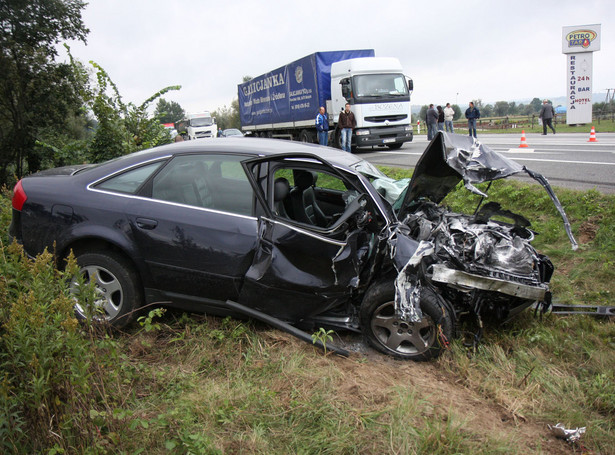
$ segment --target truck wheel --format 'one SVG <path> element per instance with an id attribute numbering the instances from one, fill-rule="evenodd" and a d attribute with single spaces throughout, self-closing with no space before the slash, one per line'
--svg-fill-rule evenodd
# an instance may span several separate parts
<path id="1" fill-rule="evenodd" d="M 393 144 L 388 144 L 387 147 L 392 150 L 397 150 L 401 148 L 403 144 L 404 143 L 397 143 Z"/>
<path id="2" fill-rule="evenodd" d="M 314 143 L 314 139 L 313 138 L 312 133 L 307 130 L 302 130 L 300 133 L 299 137 L 299 141 L 305 143 Z"/>
<path id="3" fill-rule="evenodd" d="M 143 305 L 143 294 L 137 273 L 124 257 L 112 251 L 98 251 L 81 254 L 76 259 L 86 284 L 93 283 L 97 299 L 93 303 L 93 310 L 97 313 L 93 316 L 93 320 L 105 321 L 117 328 L 125 327 L 136 317 L 135 310 Z M 84 319 L 90 314 L 90 310 L 77 303 L 74 307 L 78 317 Z M 79 282 L 74 278 L 70 284 L 71 292 L 75 294 L 79 292 Z"/>
<path id="4" fill-rule="evenodd" d="M 395 293 L 393 281 L 386 281 L 374 285 L 366 292 L 360 311 L 360 322 L 362 331 L 368 343 L 378 351 L 399 358 L 420 361 L 428 360 L 439 356 L 445 346 L 453 338 L 453 317 L 445 306 L 440 303 L 434 292 L 427 288 L 422 288 L 420 305 L 423 313 L 423 319 L 416 323 L 409 322 L 402 319 L 396 314 L 394 301 Z"/>

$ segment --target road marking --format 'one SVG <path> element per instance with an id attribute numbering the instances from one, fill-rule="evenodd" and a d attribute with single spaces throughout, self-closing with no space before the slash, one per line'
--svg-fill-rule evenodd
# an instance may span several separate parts
<path id="1" fill-rule="evenodd" d="M 504 150 L 500 150 L 500 152 L 509 153 L 513 153 L 517 154 L 524 153 L 534 153 L 534 149 L 518 149 L 510 148 L 512 149 Z"/>
<path id="2" fill-rule="evenodd" d="M 615 166 L 615 163 L 611 162 L 612 163 L 604 162 L 581 161 L 563 160 L 554 160 L 534 158 L 525 158 L 521 157 L 516 160 L 522 161 L 526 161 L 547 162 L 558 163 L 577 164 L 581 164 L 602 165 L 606 165 Z"/>

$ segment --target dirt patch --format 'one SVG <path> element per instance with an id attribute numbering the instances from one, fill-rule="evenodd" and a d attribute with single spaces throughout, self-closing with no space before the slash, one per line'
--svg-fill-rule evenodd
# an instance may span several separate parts
<path id="1" fill-rule="evenodd" d="M 592 217 L 582 223 L 579 228 L 579 241 L 581 244 L 585 244 L 589 243 L 595 239 L 599 226 L 600 217 Z"/>

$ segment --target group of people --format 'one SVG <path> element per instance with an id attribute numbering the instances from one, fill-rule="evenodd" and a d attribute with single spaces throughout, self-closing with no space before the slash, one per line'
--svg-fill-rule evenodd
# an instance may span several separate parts
<path id="1" fill-rule="evenodd" d="M 447 132 L 454 132 L 452 120 L 454 115 L 454 110 L 450 107 L 450 103 L 447 103 L 445 109 L 438 105 L 434 110 L 434 105 L 430 104 L 427 113 L 427 124 L 428 140 L 432 140 L 439 131 L 444 131 L 445 126 Z M 545 99 L 542 107 L 539 113 L 539 117 L 543 125 L 543 135 L 547 135 L 547 126 L 555 133 L 555 129 L 552 124 L 553 119 L 555 116 L 555 111 L 551 103 Z M 476 122 L 480 117 L 480 112 L 473 102 L 469 102 L 469 106 L 465 112 L 465 116 L 468 122 L 468 126 L 469 136 L 476 138 Z"/>
<path id="2" fill-rule="evenodd" d="M 430 104 L 427 113 L 428 140 L 432 140 L 434 138 L 438 131 L 442 131 L 446 130 L 448 132 L 454 133 L 453 119 L 455 112 L 449 103 L 447 103 L 444 109 L 438 105 L 435 109 L 433 104 Z"/>
<path id="3" fill-rule="evenodd" d="M 338 122 L 338 128 L 340 128 L 342 150 L 351 153 L 351 144 L 352 132 L 356 126 L 356 120 L 354 115 L 350 109 L 350 104 L 346 102 L 344 110 L 340 114 Z M 328 131 L 329 127 L 328 118 L 324 107 L 321 106 L 315 121 L 316 127 L 318 134 L 318 141 L 320 145 L 328 146 Z"/>
<path id="4" fill-rule="evenodd" d="M 426 114 L 427 132 L 427 138 L 431 141 L 436 135 L 438 131 L 443 131 L 454 133 L 453 120 L 455 113 L 449 102 L 443 109 L 439 104 L 435 109 L 433 104 L 430 104 Z M 350 109 L 350 104 L 346 103 L 344 110 L 340 113 L 338 127 L 341 131 L 341 143 L 343 151 L 351 152 L 351 144 L 352 132 L 356 126 L 356 120 L 354 115 Z M 319 112 L 316 118 L 315 122 L 318 133 L 318 141 L 320 145 L 328 145 L 328 134 L 329 124 L 327 115 L 324 107 L 320 107 Z M 542 107 L 539 113 L 539 117 L 542 121 L 543 125 L 543 135 L 547 135 L 547 126 L 556 134 L 552 123 L 555 113 L 553 106 L 545 99 Z M 476 123 L 480 116 L 480 112 L 473 102 L 469 102 L 469 105 L 465 112 L 465 116 L 468 122 L 468 128 L 469 136 L 477 138 Z"/>
<path id="5" fill-rule="evenodd" d="M 428 140 L 432 140 L 436 135 L 438 131 L 444 131 L 454 133 L 453 119 L 455 114 L 454 110 L 448 102 L 444 109 L 438 105 L 435 109 L 433 104 L 430 104 L 426 114 L 427 132 Z M 480 111 L 475 107 L 473 102 L 470 102 L 468 108 L 465 113 L 465 116 L 468 121 L 469 136 L 476 137 L 476 120 L 480 118 Z"/>

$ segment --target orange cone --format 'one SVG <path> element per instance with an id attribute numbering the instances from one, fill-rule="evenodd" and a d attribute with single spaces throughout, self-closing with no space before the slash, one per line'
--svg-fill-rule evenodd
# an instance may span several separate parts
<path id="1" fill-rule="evenodd" d="M 590 138 L 589 138 L 588 142 L 597 142 L 595 130 L 594 126 L 592 126 L 590 134 Z"/>
<path id="2" fill-rule="evenodd" d="M 526 141 L 525 131 L 523 129 L 522 131 L 521 142 L 519 148 L 525 148 L 529 147 Z"/>

